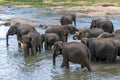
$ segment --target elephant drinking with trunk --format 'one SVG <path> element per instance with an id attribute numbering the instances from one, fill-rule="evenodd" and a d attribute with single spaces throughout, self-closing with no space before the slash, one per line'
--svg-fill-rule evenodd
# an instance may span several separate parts
<path id="1" fill-rule="evenodd" d="M 86 38 L 90 38 L 97 37 L 101 34 L 104 33 L 103 29 L 99 28 L 93 28 L 89 29 L 91 28 L 85 28 L 87 29 L 80 30 L 77 32 L 75 32 L 77 33 L 73 35 L 73 39 L 76 40 L 76 39 L 79 40 L 86 37 Z"/>
<path id="2" fill-rule="evenodd" d="M 56 56 L 62 54 L 63 58 L 63 61 L 61 67 L 64 67 L 69 68 L 69 62 L 80 64 L 81 64 L 82 69 L 83 68 L 85 67 L 90 71 L 91 71 L 90 62 L 90 52 L 86 45 L 83 44 L 79 42 L 64 42 L 58 41 L 56 42 L 55 42 L 53 50 L 54 50 L 53 55 L 53 65 L 55 65 L 55 60 Z"/>

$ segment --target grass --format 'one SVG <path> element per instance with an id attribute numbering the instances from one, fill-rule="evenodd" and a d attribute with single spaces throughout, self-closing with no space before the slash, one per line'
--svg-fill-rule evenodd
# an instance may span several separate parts
<path id="1" fill-rule="evenodd" d="M 74 6 L 92 6 L 94 4 L 101 3 L 105 3 L 103 4 L 108 3 L 113 4 L 114 3 L 118 5 L 119 7 L 120 5 L 120 0 L 0 0 L 0 5 L 29 5 L 33 7 L 42 7 L 57 6 L 71 7 Z"/>

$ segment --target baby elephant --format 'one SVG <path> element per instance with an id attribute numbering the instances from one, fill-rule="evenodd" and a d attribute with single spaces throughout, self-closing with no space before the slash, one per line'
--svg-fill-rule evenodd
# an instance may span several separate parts
<path id="1" fill-rule="evenodd" d="M 38 32 L 35 30 L 34 30 L 32 31 L 26 35 L 23 35 L 22 37 L 22 41 L 24 53 L 24 55 L 26 58 L 29 54 L 30 56 L 29 49 L 31 49 L 31 55 L 37 54 L 36 53 L 38 50 L 41 51 L 41 37 L 39 33 L 40 32 Z"/>
<path id="2" fill-rule="evenodd" d="M 62 67 L 66 66 L 64 67 L 69 68 L 69 61 L 73 63 L 81 64 L 81 68 L 87 67 L 86 68 L 90 71 L 91 71 L 90 62 L 90 52 L 88 48 L 87 49 L 87 45 L 86 47 L 83 43 L 77 42 L 66 42 L 56 41 L 53 48 L 54 52 L 53 53 L 53 64 L 55 67 L 55 60 L 56 56 L 62 54 L 63 58 L 63 61 L 61 67 Z"/>

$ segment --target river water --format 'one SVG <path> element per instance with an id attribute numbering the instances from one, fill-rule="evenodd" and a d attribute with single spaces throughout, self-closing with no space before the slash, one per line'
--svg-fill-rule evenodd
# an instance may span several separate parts
<path id="1" fill-rule="evenodd" d="M 9 37 L 9 41 L 10 47 L 9 45 L 9 50 L 6 49 L 6 32 L 8 31 L 9 27 L 10 26 L 0 26 L 0 80 L 118 80 L 120 79 L 119 74 L 120 76 L 120 63 L 119 56 L 117 62 L 112 64 L 108 63 L 91 63 L 92 71 L 93 72 L 88 72 L 86 68 L 82 70 L 80 65 L 76 64 L 70 63 L 70 69 L 62 68 L 60 66 L 62 61 L 62 57 L 61 55 L 57 57 L 56 61 L 56 65 L 57 66 L 53 67 L 52 62 L 52 51 L 43 51 L 35 56 L 30 56 L 26 58 L 24 58 L 23 52 L 18 52 L 17 41 L 16 36 L 11 36 Z M 0 18 L 6 19 L 15 18 L 24 18 L 42 23 L 43 24 L 51 25 L 54 24 L 60 24 L 59 21 L 59 19 L 64 12 L 54 11 L 55 10 L 45 9 L 30 8 L 14 7 L 5 6 L 1 7 L 1 10 L 5 10 L 5 12 L 4 14 L 0 14 Z M 82 28 L 91 26 L 90 25 L 90 23 L 93 18 L 92 18 L 88 17 L 77 17 L 77 28 Z M 117 15 L 116 17 L 110 16 L 106 16 L 111 19 L 115 27 L 115 31 L 120 25 L 120 19 Z M 40 28 L 36 27 L 37 31 L 41 33 L 44 33 L 44 30 Z M 72 41 L 72 35 L 69 35 L 69 42 Z M 94 17 L 94 18 L 98 18 L 99 17 Z M 2 21 L 0 22 L 1 24 L 2 22 Z"/>

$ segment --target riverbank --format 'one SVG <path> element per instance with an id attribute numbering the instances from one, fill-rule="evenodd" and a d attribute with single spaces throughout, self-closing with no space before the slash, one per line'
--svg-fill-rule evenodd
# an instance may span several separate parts
<path id="1" fill-rule="evenodd" d="M 65 13 L 65 10 L 67 14 L 67 12 L 70 13 L 68 12 L 74 13 L 78 16 L 87 17 L 92 17 L 105 16 L 103 17 L 112 16 L 120 16 L 120 7 L 118 6 L 99 6 L 95 5 L 93 6 L 86 6 L 72 7 L 66 7 L 60 6 L 54 7 L 50 7 L 50 9 L 62 12 L 63 10 Z"/>

